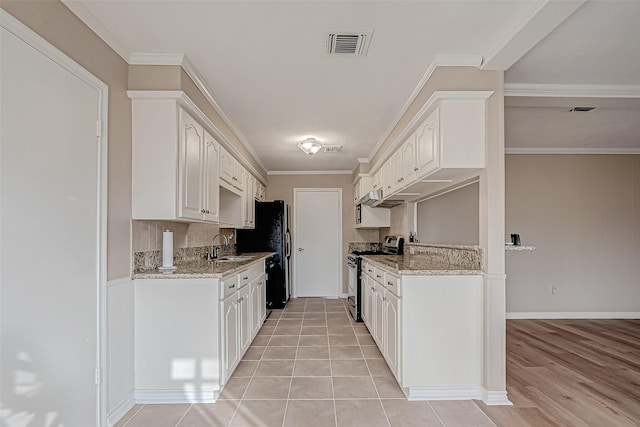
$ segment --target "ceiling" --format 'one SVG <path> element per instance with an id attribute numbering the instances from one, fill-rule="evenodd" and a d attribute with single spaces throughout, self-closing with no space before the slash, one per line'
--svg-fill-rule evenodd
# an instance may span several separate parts
<path id="1" fill-rule="evenodd" d="M 578 134 L 574 139 L 554 138 L 549 129 L 559 129 L 569 121 L 563 106 L 543 104 L 539 84 L 640 85 L 640 25 L 640 2 L 593 1 L 583 5 L 581 0 L 557 2 L 496 0 L 444 1 L 156 1 L 64 1 L 66 5 L 131 64 L 146 54 L 183 54 L 205 83 L 232 126 L 257 155 L 267 171 L 351 171 L 359 160 L 371 157 L 394 126 L 434 65 L 479 65 L 491 69 L 509 69 L 504 77 L 515 95 L 522 95 L 524 85 L 535 85 L 534 96 L 507 98 L 505 115 L 507 146 L 520 148 L 553 146 L 599 146 L 606 132 L 584 139 Z M 341 57 L 326 55 L 327 31 L 369 31 L 373 32 L 366 57 Z M 640 128 L 628 124 L 630 119 L 639 124 L 637 103 L 620 111 L 604 106 L 582 117 L 602 116 L 603 123 L 613 119 L 624 128 L 625 138 L 607 144 L 640 148 Z M 306 156 L 295 144 L 309 137 L 344 147 L 340 153 Z M 587 120 L 584 135 L 599 121 Z M 547 132 L 538 138 L 534 133 L 542 128 Z M 554 127 L 540 125 L 551 119 Z M 158 61 L 161 56 L 145 55 Z"/>

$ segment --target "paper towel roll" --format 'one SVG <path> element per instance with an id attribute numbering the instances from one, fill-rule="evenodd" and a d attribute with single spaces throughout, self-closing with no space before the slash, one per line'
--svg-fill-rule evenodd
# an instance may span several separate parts
<path id="1" fill-rule="evenodd" d="M 163 267 L 173 267 L 173 234 L 170 230 L 163 231 Z"/>

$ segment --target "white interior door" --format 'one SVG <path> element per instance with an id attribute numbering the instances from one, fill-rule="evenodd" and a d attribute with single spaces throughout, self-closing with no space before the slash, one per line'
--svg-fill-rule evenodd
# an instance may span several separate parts
<path id="1" fill-rule="evenodd" d="M 294 295 L 298 297 L 338 297 L 342 288 L 342 255 L 341 251 L 342 231 L 341 201 L 342 197 L 341 189 L 294 189 L 294 235 L 295 243 L 293 250 L 294 260 Z"/>
<path id="2" fill-rule="evenodd" d="M 50 58 L 56 55 L 48 44 L 45 55 L 38 50 L 42 45 L 33 41 L 36 36 L 28 36 L 26 43 L 16 24 L 6 28 L 8 17 L 0 15 L 3 27 L 0 34 L 1 48 L 0 217 L 0 305 L 2 410 L 0 414 L 0 426 L 90 426 L 98 423 L 99 388 L 96 384 L 96 369 L 99 363 L 98 316 L 98 287 L 104 275 L 104 258 L 101 254 L 103 226 L 100 166 L 104 152 L 96 127 L 104 106 L 101 91 L 74 72 Z"/>

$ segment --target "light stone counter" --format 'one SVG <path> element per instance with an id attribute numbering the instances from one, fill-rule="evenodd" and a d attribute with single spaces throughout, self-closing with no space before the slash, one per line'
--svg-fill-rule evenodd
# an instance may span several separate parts
<path id="1" fill-rule="evenodd" d="M 440 275 L 454 276 L 455 275 L 481 275 L 483 272 L 479 269 L 462 269 L 458 266 L 453 265 L 432 260 L 424 256 L 416 255 L 363 255 L 362 258 L 376 266 L 399 275 L 429 276 Z"/>
<path id="2" fill-rule="evenodd" d="M 259 262 L 275 254 L 274 252 L 260 252 L 254 253 L 240 254 L 254 257 L 248 261 L 234 262 L 225 262 L 201 260 L 193 261 L 187 261 L 180 264 L 176 264 L 177 270 L 165 273 L 158 270 L 144 270 L 134 272 L 132 279 L 182 279 L 205 278 L 221 278 L 241 271 L 254 263 Z"/>

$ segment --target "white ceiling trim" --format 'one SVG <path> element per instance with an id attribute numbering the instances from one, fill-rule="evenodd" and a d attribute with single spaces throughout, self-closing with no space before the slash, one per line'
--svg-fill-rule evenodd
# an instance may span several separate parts
<path id="1" fill-rule="evenodd" d="M 640 98 L 640 85 L 597 85 L 543 84 L 526 84 L 510 83 L 504 85 L 504 96 L 539 97 L 581 97 L 604 98 Z"/>
<path id="2" fill-rule="evenodd" d="M 226 115 L 220 106 L 213 92 L 205 82 L 196 69 L 186 57 L 185 57 L 182 64 L 183 69 L 192 80 L 196 86 L 203 94 L 207 100 L 221 117 L 256 161 L 264 171 L 269 171 L 258 156 L 253 146 L 248 141 L 242 133 Z"/>
<path id="3" fill-rule="evenodd" d="M 131 65 L 182 65 L 185 57 L 183 53 L 131 53 L 127 62 Z"/>
<path id="4" fill-rule="evenodd" d="M 520 154 L 524 155 L 531 154 L 552 154 L 556 155 L 569 154 L 640 154 L 640 148 L 540 148 L 536 147 L 526 148 L 527 147 L 520 148 L 513 147 L 515 148 L 505 148 L 505 154 Z"/>
<path id="5" fill-rule="evenodd" d="M 397 125 L 408 109 L 438 66 L 454 66 L 479 67 L 482 63 L 482 55 L 436 55 L 425 71 L 418 83 L 398 114 L 385 131 L 366 160 L 369 162 L 375 155 Z"/>
<path id="6" fill-rule="evenodd" d="M 313 170 L 309 171 L 268 171 L 267 175 L 352 175 L 353 171 L 343 170 Z"/>
<path id="7" fill-rule="evenodd" d="M 126 62 L 128 63 L 131 55 L 128 49 L 124 47 L 112 33 L 106 29 L 98 19 L 80 2 L 65 0 L 60 1 L 86 25 L 94 32 Z"/>
<path id="8" fill-rule="evenodd" d="M 514 20 L 511 26 L 494 46 L 489 50 L 490 54 L 485 56 L 485 61 L 480 68 L 484 70 L 507 70 L 579 8 L 584 4 L 586 0 L 577 0 L 555 1 L 545 0 L 544 2 L 534 3 L 529 7 L 529 13 L 523 13 L 520 20 Z"/>

